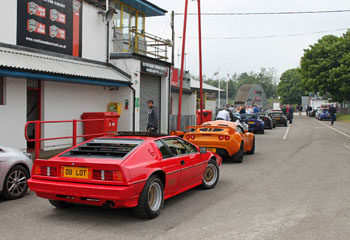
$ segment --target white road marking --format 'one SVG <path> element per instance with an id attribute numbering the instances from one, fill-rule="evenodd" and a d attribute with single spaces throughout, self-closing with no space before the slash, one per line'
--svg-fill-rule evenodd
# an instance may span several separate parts
<path id="1" fill-rule="evenodd" d="M 283 140 L 286 140 L 288 134 L 290 129 L 290 124 L 287 128 L 285 133 L 283 137 Z"/>
<path id="2" fill-rule="evenodd" d="M 337 129 L 322 122 L 318 122 L 321 124 L 322 124 L 327 127 L 345 136 L 348 138 L 350 138 L 350 135 L 347 134 Z"/>

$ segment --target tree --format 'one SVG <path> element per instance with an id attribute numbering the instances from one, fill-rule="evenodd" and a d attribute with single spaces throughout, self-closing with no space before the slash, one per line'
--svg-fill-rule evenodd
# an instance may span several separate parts
<path id="1" fill-rule="evenodd" d="M 300 104 L 301 102 L 301 97 L 304 95 L 305 91 L 302 84 L 300 69 L 296 68 L 294 69 L 290 69 L 284 72 L 281 77 L 277 89 L 277 93 L 280 97 L 283 104 Z"/>
<path id="2" fill-rule="evenodd" d="M 316 44 L 311 45 L 309 49 L 304 50 L 304 55 L 301 60 L 301 67 L 302 83 L 308 91 L 322 95 L 327 95 L 331 97 L 333 101 L 341 102 L 350 100 L 350 31 L 348 31 L 340 37 L 329 35 L 322 37 Z"/>

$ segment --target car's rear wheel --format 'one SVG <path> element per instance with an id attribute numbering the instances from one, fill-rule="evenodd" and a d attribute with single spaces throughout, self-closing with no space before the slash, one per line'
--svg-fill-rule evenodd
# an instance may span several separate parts
<path id="1" fill-rule="evenodd" d="M 239 151 L 231 157 L 232 162 L 237 163 L 241 163 L 243 162 L 244 152 L 244 143 L 242 140 L 241 145 Z"/>
<path id="2" fill-rule="evenodd" d="M 50 204 L 55 207 L 59 209 L 64 209 L 68 208 L 72 206 L 72 204 L 68 202 L 55 200 L 49 200 Z"/>
<path id="3" fill-rule="evenodd" d="M 17 166 L 12 167 L 7 174 L 5 178 L 2 195 L 5 199 L 9 200 L 16 199 L 23 197 L 26 193 L 28 189 L 27 180 L 30 176 L 28 170 L 22 166 L 17 165 Z"/>
<path id="4" fill-rule="evenodd" d="M 133 210 L 135 214 L 139 217 L 147 219 L 151 219 L 157 217 L 160 213 L 163 207 L 164 199 L 164 190 L 163 184 L 160 178 L 156 175 L 152 175 L 147 182 L 145 186 L 140 195 L 138 205 Z"/>
<path id="5" fill-rule="evenodd" d="M 254 154 L 255 152 L 255 137 L 254 137 L 252 142 L 252 146 L 250 151 L 247 152 L 247 154 Z"/>
<path id="6" fill-rule="evenodd" d="M 264 134 L 264 130 L 263 128 L 260 132 L 260 134 Z"/>
<path id="7" fill-rule="evenodd" d="M 287 127 L 288 123 L 286 122 L 285 121 L 284 127 Z"/>
<path id="8" fill-rule="evenodd" d="M 213 159 L 211 159 L 208 164 L 206 168 L 204 173 L 201 187 L 204 189 L 210 189 L 214 188 L 217 183 L 219 179 L 219 168 L 215 160 Z"/>

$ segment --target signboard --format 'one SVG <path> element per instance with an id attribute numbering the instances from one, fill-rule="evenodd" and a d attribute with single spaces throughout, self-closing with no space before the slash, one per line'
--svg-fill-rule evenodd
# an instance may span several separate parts
<path id="1" fill-rule="evenodd" d="M 175 68 L 171 68 L 171 85 L 177 87 L 179 86 L 179 69 Z"/>
<path id="2" fill-rule="evenodd" d="M 151 74 L 161 76 L 167 76 L 167 74 L 168 68 L 166 67 L 155 64 L 148 62 L 142 61 L 141 66 L 141 70 L 142 72 Z"/>
<path id="3" fill-rule="evenodd" d="M 17 45 L 19 45 L 59 53 L 71 55 L 77 57 L 81 57 L 82 47 L 82 0 L 17 0 Z"/>

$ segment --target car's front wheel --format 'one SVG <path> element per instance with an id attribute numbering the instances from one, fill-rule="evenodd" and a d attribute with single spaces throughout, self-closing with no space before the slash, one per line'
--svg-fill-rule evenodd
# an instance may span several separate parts
<path id="1" fill-rule="evenodd" d="M 205 189 L 210 189 L 214 188 L 217 183 L 219 179 L 219 168 L 215 160 L 213 159 L 211 159 L 208 164 L 205 170 L 203 177 L 202 184 L 202 188 Z"/>
<path id="2" fill-rule="evenodd" d="M 7 174 L 5 178 L 2 195 L 5 199 L 9 200 L 16 199 L 23 197 L 26 193 L 28 189 L 27 180 L 30 176 L 28 170 L 22 166 L 18 165 L 13 167 L 12 167 Z"/>
<path id="3" fill-rule="evenodd" d="M 156 175 L 152 175 L 147 182 L 139 197 L 138 206 L 136 206 L 133 210 L 135 214 L 139 217 L 147 219 L 151 219 L 156 217 L 159 216 L 161 211 L 163 207 L 164 199 L 164 189 L 163 184 L 160 178 Z"/>

